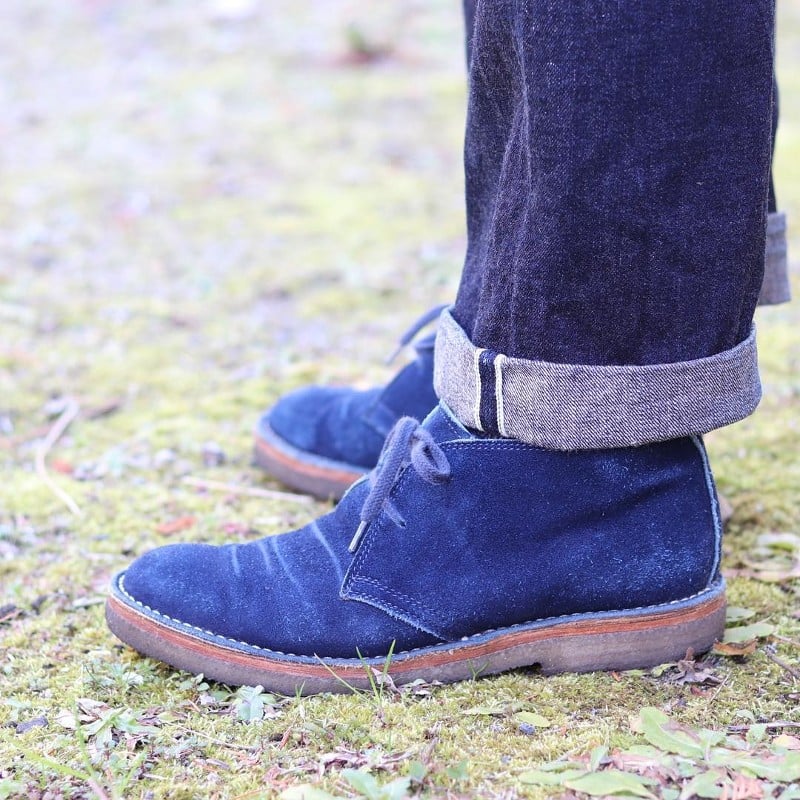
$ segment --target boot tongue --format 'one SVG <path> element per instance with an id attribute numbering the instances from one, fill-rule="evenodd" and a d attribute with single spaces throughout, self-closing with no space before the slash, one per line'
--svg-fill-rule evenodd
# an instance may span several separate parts
<path id="1" fill-rule="evenodd" d="M 440 403 L 431 412 L 421 424 L 430 432 L 438 443 L 456 440 L 469 440 L 477 438 L 461 424 L 455 418 L 447 407 Z"/>

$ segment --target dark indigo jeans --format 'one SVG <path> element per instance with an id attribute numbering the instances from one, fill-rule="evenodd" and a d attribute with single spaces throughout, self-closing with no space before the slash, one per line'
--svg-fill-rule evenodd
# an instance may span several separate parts
<path id="1" fill-rule="evenodd" d="M 669 3 L 597 0 L 466 0 L 469 95 L 465 150 L 468 252 L 453 315 L 475 345 L 514 357 L 567 364 L 610 365 L 664 364 L 703 358 L 732 348 L 747 338 L 762 278 L 774 119 L 773 62 L 774 0 L 679 0 Z"/>

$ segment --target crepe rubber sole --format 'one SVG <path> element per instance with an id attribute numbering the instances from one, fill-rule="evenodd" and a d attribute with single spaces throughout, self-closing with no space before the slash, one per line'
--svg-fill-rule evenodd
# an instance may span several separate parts
<path id="1" fill-rule="evenodd" d="M 369 668 L 387 671 L 398 686 L 415 680 L 453 682 L 525 667 L 538 667 L 543 674 L 645 668 L 678 660 L 691 649 L 696 655 L 708 651 L 723 634 L 725 619 L 724 582 L 719 582 L 692 598 L 654 606 L 615 612 L 598 612 L 545 619 L 484 632 L 460 640 L 374 658 L 332 658 L 285 654 L 221 636 L 162 615 L 126 593 L 123 573 L 114 579 L 105 614 L 112 633 L 139 652 L 189 672 L 232 685 L 260 685 L 269 691 L 287 695 L 345 691 L 370 688 Z"/>
<path id="2" fill-rule="evenodd" d="M 369 471 L 344 462 L 340 462 L 298 449 L 274 432 L 267 422 L 262 420 L 255 436 L 254 459 L 256 464 L 268 473 L 289 487 L 312 495 L 320 499 L 339 499 L 351 485 Z"/>

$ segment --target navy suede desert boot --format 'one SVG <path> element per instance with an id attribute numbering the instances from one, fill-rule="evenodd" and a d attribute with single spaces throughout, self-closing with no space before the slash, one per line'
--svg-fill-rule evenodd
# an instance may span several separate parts
<path id="1" fill-rule="evenodd" d="M 376 470 L 349 490 L 333 512 L 297 531 L 242 544 L 219 546 L 183 544 L 163 547 L 147 553 L 114 579 L 106 615 L 113 633 L 139 651 L 180 668 L 232 684 L 262 685 L 270 691 L 311 693 L 369 686 L 368 667 L 387 668 L 397 684 L 417 680 L 453 681 L 537 664 L 544 673 L 648 667 L 709 649 L 724 629 L 724 585 L 719 570 L 721 528 L 713 483 L 701 439 L 691 437 L 634 448 L 572 452 L 551 451 L 507 439 L 477 438 L 439 405 L 422 425 L 409 418 L 400 419 L 387 441 Z"/>
<path id="2" fill-rule="evenodd" d="M 415 342 L 416 358 L 400 370 L 385 387 L 361 390 L 344 387 L 305 387 L 283 397 L 259 419 L 255 436 L 255 463 L 288 486 L 324 499 L 339 499 L 351 484 L 371 470 L 376 464 L 387 435 L 399 418 L 407 415 L 422 421 L 438 402 L 433 387 L 433 359 L 434 335 Z M 443 307 L 437 307 L 423 315 L 400 340 L 401 347 L 409 344 L 419 331 L 438 317 Z"/>

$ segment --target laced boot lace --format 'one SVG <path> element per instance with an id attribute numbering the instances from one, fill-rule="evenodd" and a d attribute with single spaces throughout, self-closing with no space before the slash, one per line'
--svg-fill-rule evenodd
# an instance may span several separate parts
<path id="1" fill-rule="evenodd" d="M 420 316 L 399 339 L 396 348 L 386 360 L 386 364 L 391 364 L 404 348 L 410 344 L 423 328 L 437 320 L 441 313 L 448 306 L 444 304 L 432 308 Z"/>
<path id="2" fill-rule="evenodd" d="M 368 478 L 370 489 L 362 508 L 359 525 L 348 549 L 351 553 L 355 552 L 368 526 L 384 511 L 397 526 L 404 527 L 406 523 L 390 499 L 390 492 L 404 469 L 410 465 L 424 481 L 433 484 L 442 484 L 450 478 L 451 470 L 446 455 L 430 433 L 417 420 L 410 417 L 403 417 L 398 421 L 386 440 L 377 465 Z"/>

